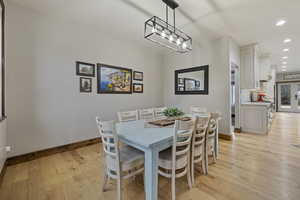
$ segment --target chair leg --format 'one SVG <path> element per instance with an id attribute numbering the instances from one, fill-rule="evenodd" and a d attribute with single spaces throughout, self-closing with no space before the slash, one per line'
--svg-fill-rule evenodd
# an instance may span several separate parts
<path id="1" fill-rule="evenodd" d="M 189 170 L 191 170 L 189 164 L 188 166 L 187 173 L 187 177 L 189 189 L 193 188 L 192 187 L 191 175 L 191 171 Z"/>
<path id="2" fill-rule="evenodd" d="M 118 197 L 117 198 L 118 200 L 122 200 L 122 182 L 121 177 L 118 177 L 117 182 L 117 193 Z"/>
<path id="3" fill-rule="evenodd" d="M 172 176 L 172 181 L 171 179 L 172 183 L 171 181 L 172 193 L 172 200 L 176 200 L 176 188 L 175 181 L 176 177 L 174 176 Z"/>
<path id="4" fill-rule="evenodd" d="M 191 161 L 191 181 L 193 186 L 195 182 L 195 163 L 194 165 L 193 161 Z"/>
<path id="5" fill-rule="evenodd" d="M 205 158 L 203 158 L 201 162 L 202 166 L 202 172 L 203 174 L 207 174 L 206 169 L 206 165 Z"/>
<path id="6" fill-rule="evenodd" d="M 216 156 L 214 148 L 212 153 L 213 157 L 213 163 L 216 163 Z"/>
<path id="7" fill-rule="evenodd" d="M 205 151 L 206 149 L 205 154 L 205 173 L 207 176 L 208 172 L 208 146 L 206 146 Z"/>
<path id="8" fill-rule="evenodd" d="M 105 174 L 104 177 L 103 186 L 102 187 L 102 191 L 105 192 L 106 190 L 106 186 L 109 180 L 109 178 L 107 174 Z"/>

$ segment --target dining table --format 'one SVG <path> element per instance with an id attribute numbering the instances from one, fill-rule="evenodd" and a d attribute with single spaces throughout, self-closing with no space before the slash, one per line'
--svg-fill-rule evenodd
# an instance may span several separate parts
<path id="1" fill-rule="evenodd" d="M 145 160 L 144 166 L 145 174 L 145 187 L 145 200 L 158 200 L 158 170 L 159 152 L 164 150 L 172 146 L 173 141 L 174 129 L 172 124 L 166 127 L 161 127 L 153 125 L 146 121 L 142 120 L 136 120 L 138 121 L 125 122 L 121 122 L 116 124 L 116 131 L 118 135 L 120 141 L 128 145 L 138 149 L 144 152 Z M 190 117 L 192 115 L 187 115 Z"/>

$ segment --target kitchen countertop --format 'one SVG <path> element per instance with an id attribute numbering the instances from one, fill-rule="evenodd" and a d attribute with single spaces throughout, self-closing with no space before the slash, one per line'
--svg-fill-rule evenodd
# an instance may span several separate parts
<path id="1" fill-rule="evenodd" d="M 271 106 L 271 103 L 269 102 L 245 102 L 241 103 L 241 105 L 245 105 L 260 106 Z"/>

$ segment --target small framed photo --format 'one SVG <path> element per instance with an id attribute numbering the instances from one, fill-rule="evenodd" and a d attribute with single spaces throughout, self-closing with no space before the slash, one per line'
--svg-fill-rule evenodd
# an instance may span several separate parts
<path id="1" fill-rule="evenodd" d="M 135 71 L 133 73 L 133 80 L 142 81 L 143 81 L 143 72 Z"/>
<path id="2" fill-rule="evenodd" d="M 76 75 L 84 76 L 88 76 L 93 77 L 95 76 L 95 64 L 88 63 L 77 61 L 76 64 Z"/>
<path id="3" fill-rule="evenodd" d="M 184 83 L 184 79 L 182 78 L 178 78 L 178 84 L 183 85 Z"/>
<path id="4" fill-rule="evenodd" d="M 92 92 L 92 78 L 88 78 L 80 77 L 80 92 L 83 93 L 88 93 Z"/>
<path id="5" fill-rule="evenodd" d="M 143 84 L 137 83 L 133 83 L 133 92 L 136 93 L 143 93 Z"/>

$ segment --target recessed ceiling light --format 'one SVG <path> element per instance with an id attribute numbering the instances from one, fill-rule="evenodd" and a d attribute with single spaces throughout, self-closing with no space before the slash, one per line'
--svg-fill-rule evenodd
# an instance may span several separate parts
<path id="1" fill-rule="evenodd" d="M 286 66 L 282 66 L 283 69 L 288 68 Z"/>
<path id="2" fill-rule="evenodd" d="M 286 69 L 282 69 L 283 72 L 288 71 Z"/>
<path id="3" fill-rule="evenodd" d="M 289 59 L 287 58 L 289 57 L 286 56 L 282 57 L 282 59 Z"/>
<path id="4" fill-rule="evenodd" d="M 284 61 L 284 62 L 281 63 L 284 65 L 286 65 L 288 63 Z"/>
<path id="5" fill-rule="evenodd" d="M 286 48 L 282 50 L 285 52 L 288 52 L 289 50 L 290 49 Z"/>
<path id="6" fill-rule="evenodd" d="M 276 22 L 276 26 L 283 26 L 286 22 L 286 20 L 279 20 Z"/>
<path id="7" fill-rule="evenodd" d="M 282 42 L 287 43 L 288 43 L 292 41 L 290 38 L 287 38 Z"/>

